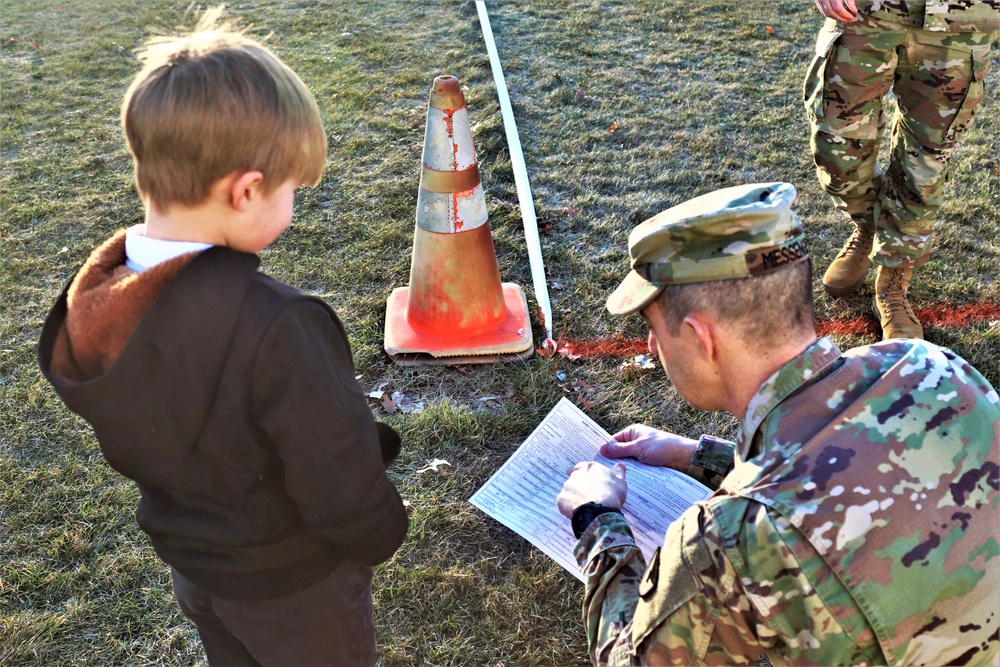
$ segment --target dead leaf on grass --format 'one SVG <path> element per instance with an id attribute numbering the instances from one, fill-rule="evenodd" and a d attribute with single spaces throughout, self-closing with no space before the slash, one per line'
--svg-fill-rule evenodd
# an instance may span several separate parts
<path id="1" fill-rule="evenodd" d="M 768 35 L 773 35 L 775 34 L 775 30 L 770 26 L 765 26 L 765 31 L 766 31 Z"/>
<path id="2" fill-rule="evenodd" d="M 556 353 L 558 346 L 554 340 L 550 338 L 546 338 L 541 348 L 536 349 L 536 354 L 542 357 L 548 357 L 552 356 Z"/>
<path id="3" fill-rule="evenodd" d="M 615 132 L 619 127 L 619 126 L 616 121 L 605 130 L 610 133 Z"/>
<path id="4" fill-rule="evenodd" d="M 582 355 L 573 353 L 573 349 L 571 344 L 566 344 L 559 347 L 557 350 L 560 355 L 572 361 L 574 361 L 581 358 Z"/>
<path id="5" fill-rule="evenodd" d="M 376 383 L 369 392 L 367 392 L 366 396 L 373 399 L 381 401 L 385 396 L 386 388 L 389 384 L 389 380 L 384 380 Z"/>
<path id="6" fill-rule="evenodd" d="M 576 379 L 570 385 L 570 389 L 576 393 L 576 399 L 579 406 L 586 409 L 594 406 L 598 402 L 592 397 L 596 389 L 585 380 L 581 379 Z"/>
<path id="7" fill-rule="evenodd" d="M 437 473 L 442 472 L 439 466 L 451 466 L 451 464 L 446 460 L 435 458 L 428 462 L 426 466 L 416 471 L 419 474 L 431 471 Z"/>
<path id="8" fill-rule="evenodd" d="M 391 398 L 395 403 L 395 407 L 405 414 L 416 413 L 421 412 L 424 408 L 423 402 L 417 402 L 413 401 L 407 396 L 402 393 L 397 391 L 392 394 Z"/>
<path id="9" fill-rule="evenodd" d="M 481 402 L 507 400 L 513 397 L 513 390 L 510 390 L 501 394 L 490 395 L 478 398 L 477 401 Z"/>
<path id="10" fill-rule="evenodd" d="M 651 355 L 647 354 L 642 355 L 638 355 L 630 359 L 625 360 L 619 367 L 620 371 L 641 370 L 655 368 L 655 363 Z"/>

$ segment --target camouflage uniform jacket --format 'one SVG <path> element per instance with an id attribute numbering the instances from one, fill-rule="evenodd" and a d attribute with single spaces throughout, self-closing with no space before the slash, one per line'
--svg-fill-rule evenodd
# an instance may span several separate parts
<path id="1" fill-rule="evenodd" d="M 881 19 L 930 31 L 947 32 L 988 32 L 1000 30 L 1000 0 L 858 0 L 857 5 L 859 12 Z"/>
<path id="2" fill-rule="evenodd" d="M 1000 503 L 1000 398 L 986 380 L 955 353 L 919 340 L 889 341 L 843 353 L 824 337 L 773 375 L 752 399 L 740 431 L 736 465 L 713 496 L 689 509 L 669 530 L 647 569 L 625 520 L 619 513 L 598 516 L 578 542 L 575 555 L 587 577 L 584 611 L 591 657 L 596 664 L 854 664 L 987 664 L 1000 658 L 1000 556 L 998 511 Z"/>

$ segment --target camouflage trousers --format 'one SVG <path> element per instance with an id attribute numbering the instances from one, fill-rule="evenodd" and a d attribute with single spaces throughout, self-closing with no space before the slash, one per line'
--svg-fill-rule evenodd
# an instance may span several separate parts
<path id="1" fill-rule="evenodd" d="M 811 125 L 811 146 L 819 180 L 837 207 L 858 224 L 877 231 L 873 262 L 887 266 L 920 265 L 930 257 L 933 221 L 943 201 L 943 191 L 952 155 L 962 133 L 971 124 L 983 95 L 991 43 L 998 33 L 951 33 L 926 31 L 862 15 L 851 24 L 828 19 L 817 38 L 816 53 L 804 83 L 803 98 Z M 891 122 L 890 160 L 884 171 L 876 164 L 888 114 Z M 886 103 L 887 96 L 896 99 L 892 108 Z"/>

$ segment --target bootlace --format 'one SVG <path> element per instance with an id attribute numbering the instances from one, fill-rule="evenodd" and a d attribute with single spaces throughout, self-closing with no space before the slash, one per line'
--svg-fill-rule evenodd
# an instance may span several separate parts
<path id="1" fill-rule="evenodd" d="M 837 256 L 838 258 L 846 256 L 862 249 L 863 246 L 867 244 L 866 233 L 859 228 L 857 226 L 848 239 L 845 245 Z"/>
<path id="2" fill-rule="evenodd" d="M 904 270 L 892 270 L 889 275 L 885 290 L 878 294 L 879 299 L 888 307 L 890 320 L 893 316 L 902 315 L 916 322 L 917 321 L 903 289 L 903 282 Z"/>

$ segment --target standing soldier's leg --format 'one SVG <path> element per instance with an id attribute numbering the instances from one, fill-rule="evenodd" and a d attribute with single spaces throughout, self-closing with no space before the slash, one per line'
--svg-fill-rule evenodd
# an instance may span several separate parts
<path id="1" fill-rule="evenodd" d="M 853 292 L 865 279 L 877 221 L 880 183 L 876 168 L 881 132 L 884 125 L 883 98 L 892 84 L 897 50 L 905 36 L 904 27 L 863 17 L 849 24 L 828 19 L 817 39 L 816 52 L 804 84 L 804 101 L 811 126 L 811 146 L 820 184 L 854 225 L 854 230 L 824 276 L 823 285 L 831 294 L 844 295 Z"/>
<path id="2" fill-rule="evenodd" d="M 900 107 L 900 115 L 893 128 L 891 160 L 884 176 L 880 205 L 881 209 L 874 260 L 879 265 L 875 302 L 882 324 L 884 338 L 922 337 L 922 329 L 906 298 L 912 268 L 922 265 L 930 257 L 933 221 L 943 202 L 944 187 L 952 155 L 962 133 L 971 123 L 984 92 L 983 82 L 987 70 L 991 36 L 984 33 L 947 33 L 912 30 L 900 53 L 894 90 Z"/>

